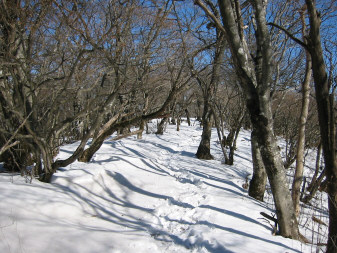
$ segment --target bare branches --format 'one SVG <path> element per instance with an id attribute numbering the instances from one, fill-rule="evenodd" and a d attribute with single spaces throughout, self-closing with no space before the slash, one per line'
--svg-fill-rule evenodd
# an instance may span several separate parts
<path id="1" fill-rule="evenodd" d="M 12 142 L 15 138 L 16 137 L 18 133 L 21 129 L 26 123 L 32 112 L 24 119 L 24 120 L 20 125 L 10 137 L 5 144 L 1 147 L 0 152 L 0 156 L 7 150 L 19 144 L 20 142 L 19 140 L 15 140 L 16 141 Z"/>
<path id="2" fill-rule="evenodd" d="M 308 49 L 308 45 L 304 42 L 297 38 L 292 34 L 285 28 L 281 26 L 274 23 L 268 22 L 270 23 L 266 23 L 269 25 L 277 28 L 284 32 L 288 37 L 301 46 L 305 49 L 307 50 Z"/>
<path id="3" fill-rule="evenodd" d="M 216 27 L 220 30 L 225 34 L 226 34 L 226 32 L 219 19 L 212 11 L 208 9 L 206 5 L 200 0 L 195 0 L 194 3 L 202 8 L 208 17 L 215 23 Z"/>

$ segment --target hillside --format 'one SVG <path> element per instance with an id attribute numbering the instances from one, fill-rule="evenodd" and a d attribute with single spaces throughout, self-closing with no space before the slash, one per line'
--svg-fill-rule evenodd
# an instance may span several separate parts
<path id="1" fill-rule="evenodd" d="M 1 194 L 0 213 L 0 252 L 54 253 L 63 252 L 201 252 L 315 252 L 317 247 L 272 235 L 271 225 L 261 216 L 260 212 L 272 213 L 271 204 L 258 202 L 248 196 L 247 191 L 241 187 L 247 176 L 251 177 L 252 169 L 250 150 L 250 132 L 241 131 L 238 142 L 238 148 L 233 166 L 228 166 L 221 163 L 222 154 L 214 130 L 212 144 L 212 152 L 216 159 L 212 161 L 197 160 L 194 155 L 200 142 L 201 130 L 197 124 L 190 127 L 184 124 L 178 133 L 173 126 L 168 126 L 165 135 L 144 134 L 142 140 L 137 140 L 135 136 L 117 141 L 107 140 L 89 164 L 77 162 L 57 172 L 54 176 L 51 184 L 45 184 L 33 179 L 31 183 L 18 175 L 0 174 L 0 190 Z M 76 143 L 61 148 L 60 157 L 65 157 L 76 147 Z M 307 238 L 313 236 L 306 233 Z"/>

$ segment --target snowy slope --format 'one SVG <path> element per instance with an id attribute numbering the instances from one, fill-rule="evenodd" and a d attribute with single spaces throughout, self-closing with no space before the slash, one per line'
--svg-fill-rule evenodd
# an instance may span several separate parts
<path id="1" fill-rule="evenodd" d="M 142 141 L 132 137 L 116 141 L 107 140 L 89 164 L 77 162 L 56 173 L 51 184 L 44 184 L 35 180 L 28 184 L 23 177 L 4 174 L 0 174 L 0 252 L 51 252 L 131 252 L 293 252 L 314 252 L 314 247 L 295 241 L 272 235 L 270 225 L 261 218 L 260 212 L 272 213 L 265 204 L 250 198 L 242 187 L 247 175 L 252 173 L 249 132 L 242 132 L 238 141 L 238 148 L 234 166 L 221 165 L 221 152 L 216 140 L 216 133 L 213 133 L 212 152 L 216 159 L 212 161 L 201 161 L 194 157 L 200 140 L 201 129 L 197 126 L 182 125 L 180 132 L 176 131 L 174 126 L 168 126 L 167 132 L 161 136 L 144 134 Z M 62 148 L 60 157 L 68 156 L 70 150 L 76 149 L 76 143 Z"/>

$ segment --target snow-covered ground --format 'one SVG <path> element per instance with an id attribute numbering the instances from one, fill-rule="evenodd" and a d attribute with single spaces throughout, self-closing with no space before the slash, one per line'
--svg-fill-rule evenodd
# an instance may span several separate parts
<path id="1" fill-rule="evenodd" d="M 117 141 L 107 140 L 89 164 L 77 162 L 57 172 L 54 176 L 50 185 L 34 180 L 30 183 L 18 175 L 0 173 L 0 252 L 52 253 L 77 252 L 81 253 L 92 252 L 147 252 L 306 252 L 315 252 L 316 247 L 278 236 L 273 236 L 271 226 L 261 217 L 260 212 L 273 213 L 266 203 L 258 202 L 250 197 L 242 186 L 247 176 L 252 173 L 250 146 L 250 132 L 241 131 L 238 142 L 238 148 L 233 166 L 228 166 L 221 163 L 221 151 L 214 132 L 212 142 L 212 153 L 216 159 L 212 161 L 199 160 L 194 157 L 200 140 L 201 130 L 198 125 L 189 127 L 184 123 L 178 133 L 170 124 L 164 135 L 144 134 L 142 140 L 137 140 L 135 136 Z M 65 158 L 77 143 L 65 146 L 61 150 L 60 157 Z"/>

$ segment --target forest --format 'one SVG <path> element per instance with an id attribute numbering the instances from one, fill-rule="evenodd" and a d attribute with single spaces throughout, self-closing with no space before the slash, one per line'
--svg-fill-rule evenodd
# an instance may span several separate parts
<path id="1" fill-rule="evenodd" d="M 296 0 L 292 1 L 266 0 L 99 0 L 95 1 L 77 0 L 1 0 L 0 6 L 0 158 L 1 174 L 16 173 L 31 181 L 40 181 L 47 185 L 54 184 L 59 172 L 81 163 L 92 164 L 106 142 L 119 143 L 135 140 L 147 144 L 148 135 L 163 136 L 174 135 L 173 127 L 179 132 L 187 131 L 185 127 L 200 127 L 195 151 L 184 143 L 193 143 L 195 135 L 181 135 L 181 142 L 188 151 L 180 150 L 181 154 L 192 152 L 195 165 L 215 161 L 222 161 L 217 165 L 229 170 L 238 165 L 242 135 L 249 133 L 251 173 L 246 175 L 242 186 L 251 198 L 262 203 L 266 200 L 267 189 L 271 193 L 274 216 L 263 216 L 273 224 L 274 234 L 306 243 L 310 241 L 301 231 L 300 224 L 303 206 L 312 204 L 316 197 L 323 192 L 327 200 L 328 230 L 324 244 L 324 252 L 337 252 L 337 224 L 336 93 L 337 81 L 336 64 L 337 4 L 335 0 Z M 105 172 L 120 183 L 125 183 L 124 174 Z M 205 252 L 226 252 L 223 248 L 216 251 L 205 244 Z M 309 156 L 316 160 L 309 165 Z M 305 171 L 311 166 L 310 177 Z M 170 142 L 169 138 L 156 146 Z M 107 157 L 113 165 L 113 155 Z M 145 193 L 144 189 L 135 189 L 139 193 Z"/>

